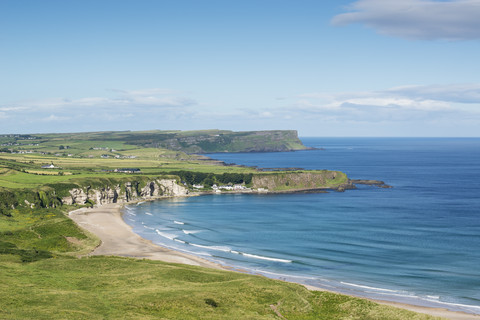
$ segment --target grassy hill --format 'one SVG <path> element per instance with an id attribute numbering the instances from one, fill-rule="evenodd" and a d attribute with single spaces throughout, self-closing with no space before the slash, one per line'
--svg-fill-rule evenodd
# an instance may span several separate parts
<path id="1" fill-rule="evenodd" d="M 267 152 L 301 150 L 307 149 L 299 139 L 296 131 L 259 131 L 237 132 L 222 130 L 178 131 L 166 131 L 155 130 L 134 132 L 128 131 L 49 134 L 23 135 L 0 135 L 0 151 L 29 152 L 43 152 L 43 153 L 86 157 L 91 156 L 96 157 L 103 154 L 112 156 L 121 155 L 125 152 L 140 148 L 158 148 L 191 154 L 196 153 L 221 152 Z M 164 154 L 171 156 L 176 154 L 163 151 Z"/>

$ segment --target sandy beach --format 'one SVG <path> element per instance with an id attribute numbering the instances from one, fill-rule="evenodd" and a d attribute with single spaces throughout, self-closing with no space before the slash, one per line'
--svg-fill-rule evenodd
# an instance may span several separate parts
<path id="1" fill-rule="evenodd" d="M 101 240 L 101 244 L 92 252 L 88 255 L 97 255 L 118 256 L 138 258 L 143 258 L 173 263 L 180 263 L 217 269 L 221 269 L 220 265 L 198 257 L 171 250 L 154 244 L 150 241 L 142 238 L 133 232 L 130 227 L 123 221 L 121 211 L 122 205 L 118 204 L 109 204 L 94 208 L 84 208 L 73 211 L 69 213 L 69 217 L 81 227 L 94 234 Z"/>
<path id="2" fill-rule="evenodd" d="M 198 257 L 162 247 L 151 242 L 134 233 L 131 228 L 123 221 L 121 209 L 123 205 L 119 204 L 109 204 L 94 208 L 84 208 L 73 211 L 69 213 L 69 217 L 81 227 L 86 230 L 96 235 L 101 240 L 101 244 L 92 252 L 88 255 L 96 255 L 117 256 L 157 260 L 173 263 L 179 263 L 204 267 L 219 269 L 230 270 L 229 268 L 225 268 L 220 265 Z M 431 308 L 385 301 L 371 300 L 378 303 L 449 319 L 462 320 L 480 320 L 480 315 L 476 315 L 459 312 L 455 312 L 444 309 Z M 325 289 L 307 286 L 306 287 L 311 290 L 323 290 Z"/>

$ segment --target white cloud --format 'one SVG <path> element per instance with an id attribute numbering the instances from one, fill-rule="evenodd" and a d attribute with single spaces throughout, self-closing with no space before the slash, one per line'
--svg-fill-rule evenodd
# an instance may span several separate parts
<path id="1" fill-rule="evenodd" d="M 480 120 L 480 84 L 468 84 L 460 85 L 404 86 L 381 91 L 360 92 L 324 93 L 313 93 L 300 95 L 296 103 L 277 111 L 293 117 L 306 119 L 310 118 L 325 119 L 332 121 L 373 122 L 386 121 L 407 121 L 414 120 L 431 121 L 442 119 L 460 120 L 465 119 L 475 119 Z"/>
<path id="2" fill-rule="evenodd" d="M 59 121 L 65 121 L 71 119 L 68 117 L 63 116 L 59 116 L 52 114 L 47 117 L 41 118 L 40 121 L 52 122 Z"/>
<path id="3" fill-rule="evenodd" d="M 394 94 L 406 95 L 413 98 L 433 99 L 452 102 L 465 103 L 480 103 L 480 84 L 457 84 L 453 85 L 441 85 L 419 86 L 403 86 L 390 89 L 388 92 Z"/>
<path id="4" fill-rule="evenodd" d="M 29 128 L 29 132 L 48 132 L 58 130 L 67 131 L 74 131 L 91 130 L 96 127 L 98 131 L 114 127 L 120 129 L 143 129 L 147 125 L 151 128 L 159 128 L 161 124 L 179 122 L 195 114 L 193 106 L 198 105 L 194 99 L 177 94 L 170 90 L 165 89 L 127 90 L 115 90 L 113 96 L 108 97 L 108 92 L 105 97 L 85 97 L 73 99 L 65 98 L 54 98 L 37 100 L 23 101 L 12 104 L 0 106 L 0 132 L 15 132 Z M 55 122 L 55 128 L 50 127 Z M 8 117 L 8 121 L 4 119 Z"/>
<path id="5" fill-rule="evenodd" d="M 186 107 L 197 104 L 195 100 L 188 98 L 167 94 L 168 90 L 162 89 L 147 89 L 149 90 L 129 91 L 114 91 L 120 93 L 120 96 L 111 98 L 103 97 L 88 97 L 76 99 L 60 98 L 53 98 L 40 100 L 36 100 L 20 102 L 16 104 L 7 106 L 0 106 L 0 111 L 15 112 L 31 112 L 29 111 L 39 112 L 48 110 L 67 111 L 81 111 L 74 108 L 88 108 L 91 110 L 112 110 L 116 111 L 129 110 L 133 108 L 145 107 L 152 108 L 167 108 Z"/>
<path id="6" fill-rule="evenodd" d="M 112 90 L 112 91 L 121 93 L 127 96 L 145 96 L 160 95 L 173 94 L 177 94 L 179 93 L 175 91 L 170 89 L 160 88 L 149 88 L 151 89 L 133 90 Z"/>
<path id="7" fill-rule="evenodd" d="M 337 15 L 332 20 L 333 25 L 346 25 L 354 23 L 360 23 L 374 29 L 379 33 L 387 35 L 411 39 L 434 39 L 457 40 L 480 39 L 480 0 L 459 0 L 443 1 L 421 0 L 359 0 L 348 6 L 350 12 Z"/>

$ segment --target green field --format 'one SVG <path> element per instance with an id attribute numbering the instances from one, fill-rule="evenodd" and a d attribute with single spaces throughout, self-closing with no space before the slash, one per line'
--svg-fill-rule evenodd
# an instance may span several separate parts
<path id="1" fill-rule="evenodd" d="M 79 259 L 47 259 L 27 264 L 3 263 L 0 272 L 2 280 L 0 287 L 2 292 L 10 292 L 0 300 L 0 318 L 5 319 L 283 319 L 273 311 L 288 319 L 434 319 L 430 317 L 373 303 L 366 300 L 325 292 L 311 292 L 299 285 L 276 281 L 261 277 L 229 272 L 204 269 L 191 266 L 171 264 L 153 261 L 109 257 L 96 257 Z"/>

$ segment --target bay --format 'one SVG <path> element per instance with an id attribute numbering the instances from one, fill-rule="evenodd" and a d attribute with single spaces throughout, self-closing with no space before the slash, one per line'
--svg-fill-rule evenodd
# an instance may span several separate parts
<path id="1" fill-rule="evenodd" d="M 475 313 L 480 312 L 480 139 L 470 138 L 302 138 L 304 144 L 324 150 L 277 153 L 213 154 L 208 156 L 227 162 L 268 168 L 299 167 L 307 169 L 326 169 L 343 171 L 352 179 L 381 179 L 395 188 L 389 189 L 364 186 L 343 193 L 254 195 L 236 194 L 167 199 L 126 207 L 126 221 L 140 235 L 161 245 L 202 256 L 213 261 L 273 277 L 319 286 L 348 294 Z"/>

